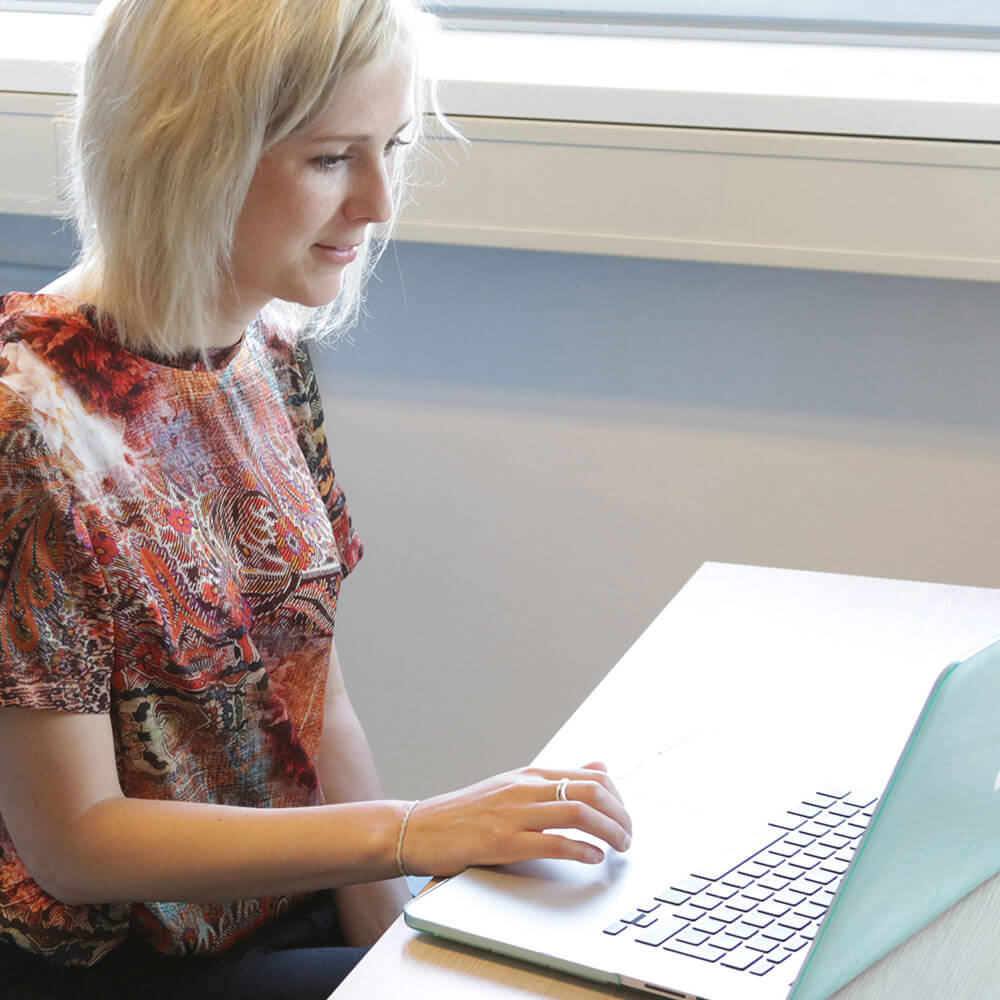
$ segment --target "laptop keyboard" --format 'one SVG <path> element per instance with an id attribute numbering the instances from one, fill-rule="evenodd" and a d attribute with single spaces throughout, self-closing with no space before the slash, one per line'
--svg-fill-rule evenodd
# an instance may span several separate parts
<path id="1" fill-rule="evenodd" d="M 807 797 L 768 826 L 777 835 L 755 853 L 724 870 L 703 869 L 674 880 L 603 930 L 606 935 L 625 935 L 646 946 L 660 948 L 762 977 L 811 944 L 871 817 L 878 797 L 830 789 Z"/>

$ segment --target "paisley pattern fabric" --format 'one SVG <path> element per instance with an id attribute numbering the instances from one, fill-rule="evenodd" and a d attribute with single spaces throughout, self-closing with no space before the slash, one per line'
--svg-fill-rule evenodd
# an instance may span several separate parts
<path id="1" fill-rule="evenodd" d="M 111 715 L 121 787 L 127 797 L 267 807 L 322 804 L 316 767 L 326 678 L 340 583 L 363 553 L 331 466 L 316 383 L 306 350 L 258 321 L 234 347 L 170 365 L 123 350 L 91 309 L 58 297 L 13 293 L 0 302 L 0 705 Z M 132 934 L 168 954 L 218 954 L 302 898 L 294 896 L 204 904 L 144 902 L 98 906 L 60 904 L 37 885 L 24 867 L 0 817 L 0 938 L 62 965 L 90 965 Z"/>

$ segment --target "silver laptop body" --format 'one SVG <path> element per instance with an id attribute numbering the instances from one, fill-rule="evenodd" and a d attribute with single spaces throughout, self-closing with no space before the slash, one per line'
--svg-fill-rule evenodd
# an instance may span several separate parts
<path id="1" fill-rule="evenodd" d="M 615 777 L 634 822 L 633 846 L 626 855 L 609 851 L 601 866 L 544 860 L 467 872 L 432 888 L 406 906 L 405 922 L 414 929 L 602 982 L 625 985 L 662 997 L 730 1000 L 823 1000 L 995 873 L 1000 851 L 1000 644 L 994 644 L 940 673 L 925 701 L 907 739 L 899 739 L 900 721 L 887 718 L 883 731 L 869 738 L 823 713 L 821 723 L 801 718 L 804 706 L 787 696 L 770 715 L 756 702 L 749 718 L 737 711 L 655 752 L 631 757 Z"/>

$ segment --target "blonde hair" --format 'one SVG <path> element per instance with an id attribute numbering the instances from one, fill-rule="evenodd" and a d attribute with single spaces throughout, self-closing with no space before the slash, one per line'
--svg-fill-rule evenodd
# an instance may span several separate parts
<path id="1" fill-rule="evenodd" d="M 113 321 L 121 344 L 132 350 L 150 350 L 169 359 L 181 353 L 179 339 L 202 327 L 207 306 L 216 301 L 229 271 L 236 222 L 261 155 L 274 144 L 304 128 L 326 104 L 344 76 L 403 42 L 412 46 L 419 65 L 421 43 L 434 29 L 434 20 L 408 0 L 106 0 L 94 16 L 100 19 L 84 66 L 76 112 L 70 180 L 73 217 L 80 241 L 77 292 Z M 294 323 L 302 337 L 336 336 L 356 321 L 363 298 L 363 287 L 391 231 L 406 187 L 405 163 L 396 158 L 393 218 L 368 239 L 346 272 L 339 297 L 320 311 L 274 302 L 284 321 Z M 418 82 L 414 91 L 414 122 L 419 140 L 426 93 Z"/>

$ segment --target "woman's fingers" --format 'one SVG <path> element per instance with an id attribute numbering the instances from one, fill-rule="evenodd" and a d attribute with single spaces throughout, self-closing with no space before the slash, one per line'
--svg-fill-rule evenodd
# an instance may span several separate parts
<path id="1" fill-rule="evenodd" d="M 557 829 L 574 829 L 598 838 L 620 852 L 627 851 L 631 844 L 631 835 L 619 821 L 583 801 L 567 801 L 538 804 L 532 812 L 532 828 L 539 831 Z"/>
<path id="2" fill-rule="evenodd" d="M 561 780 L 569 779 L 564 788 L 565 800 L 585 802 L 614 819 L 630 837 L 632 832 L 631 820 L 621 796 L 610 777 L 605 772 L 592 769 L 582 769 L 577 771 L 537 770 L 538 776 L 544 779 L 535 790 L 541 801 L 559 801 L 559 789 Z"/>
<path id="3" fill-rule="evenodd" d="M 596 846 L 557 834 L 543 833 L 525 833 L 523 842 L 518 846 L 526 859 L 548 858 L 562 860 L 571 860 L 591 864 L 599 864 L 604 858 L 604 853 Z"/>
<path id="4" fill-rule="evenodd" d="M 476 864 L 492 865 L 539 858 L 564 858 L 590 863 L 601 861 L 604 853 L 596 845 L 546 831 L 577 830 L 624 852 L 631 844 L 631 819 L 603 763 L 595 762 L 594 766 L 567 770 L 526 767 L 491 778 L 465 789 L 423 801 L 411 812 L 404 848 L 407 869 L 414 874 L 450 875 Z"/>

